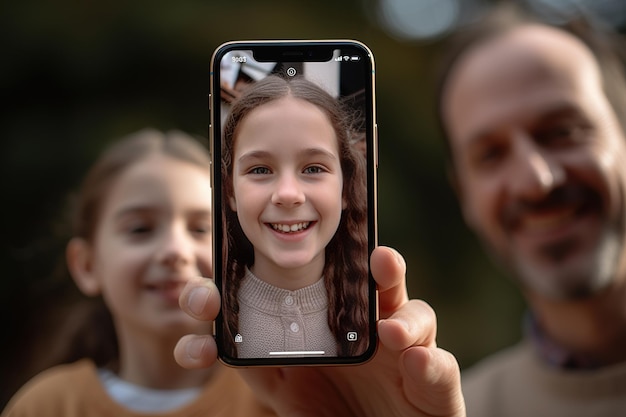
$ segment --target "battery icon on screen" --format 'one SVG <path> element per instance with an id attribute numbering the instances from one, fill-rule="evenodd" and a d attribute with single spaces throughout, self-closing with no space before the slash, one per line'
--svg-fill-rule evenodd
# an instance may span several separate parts
<path id="1" fill-rule="evenodd" d="M 360 59 L 360 57 L 358 56 L 351 56 L 350 60 L 353 61 L 359 61 Z"/>

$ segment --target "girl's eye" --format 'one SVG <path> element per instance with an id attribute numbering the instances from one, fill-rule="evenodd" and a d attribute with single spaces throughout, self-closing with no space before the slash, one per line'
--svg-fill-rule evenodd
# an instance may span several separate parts
<path id="1" fill-rule="evenodd" d="M 151 233 L 154 229 L 151 225 L 145 224 L 138 224 L 136 225 L 132 225 L 127 228 L 127 233 L 131 236 L 135 238 L 144 237 Z"/>
<path id="2" fill-rule="evenodd" d="M 129 229 L 130 233 L 135 234 L 139 234 L 146 233 L 151 231 L 151 227 L 150 227 L 146 225 L 142 225 L 138 226 L 135 226 Z"/>
<path id="3" fill-rule="evenodd" d="M 271 173 L 269 169 L 266 167 L 255 167 L 247 171 L 251 174 L 260 175 L 266 175 Z"/>
<path id="4" fill-rule="evenodd" d="M 191 225 L 189 230 L 194 234 L 199 236 L 210 235 L 211 231 L 211 228 L 209 224 L 197 224 L 195 225 Z"/>
<path id="5" fill-rule="evenodd" d="M 319 166 L 308 166 L 310 167 L 306 167 L 303 172 L 306 174 L 316 174 L 326 172 L 326 171 L 323 167 Z"/>

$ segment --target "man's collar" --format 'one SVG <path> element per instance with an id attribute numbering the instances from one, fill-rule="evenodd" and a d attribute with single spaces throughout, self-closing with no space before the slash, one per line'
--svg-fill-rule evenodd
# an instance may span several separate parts
<path id="1" fill-rule="evenodd" d="M 531 342 L 540 358 L 546 363 L 556 368 L 571 370 L 585 370 L 594 369 L 603 365 L 596 360 L 587 355 L 571 352 L 550 338 L 541 327 L 534 315 L 529 311 L 524 318 L 524 332 L 526 336 Z"/>

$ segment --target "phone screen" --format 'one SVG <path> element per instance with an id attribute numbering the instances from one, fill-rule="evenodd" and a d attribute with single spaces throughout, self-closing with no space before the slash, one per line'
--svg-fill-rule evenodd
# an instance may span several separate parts
<path id="1" fill-rule="evenodd" d="M 211 141 L 214 217 L 214 277 L 222 298 L 222 309 L 214 325 L 220 358 L 227 364 L 247 366 L 258 365 L 347 364 L 362 363 L 372 356 L 376 348 L 376 287 L 369 270 L 369 257 L 376 244 L 376 130 L 374 96 L 374 65 L 372 53 L 365 45 L 355 41 L 228 42 L 217 49 L 211 63 Z"/>

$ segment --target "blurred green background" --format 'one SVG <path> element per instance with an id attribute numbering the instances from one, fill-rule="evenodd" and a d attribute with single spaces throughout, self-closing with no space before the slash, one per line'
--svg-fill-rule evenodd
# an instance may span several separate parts
<path id="1" fill-rule="evenodd" d="M 67 236 L 65 210 L 69 193 L 75 190 L 88 166 L 109 141 L 147 126 L 164 130 L 178 129 L 206 138 L 208 121 L 207 102 L 209 60 L 214 49 L 225 41 L 247 39 L 307 38 L 352 38 L 366 43 L 375 54 L 379 135 L 379 222 L 380 244 L 396 247 L 407 259 L 410 296 L 427 300 L 439 314 L 438 344 L 456 355 L 463 368 L 485 355 L 519 339 L 523 304 L 514 285 L 490 263 L 479 244 L 464 225 L 445 175 L 442 140 L 436 127 L 433 108 L 436 62 L 447 28 L 443 25 L 420 38 L 400 32 L 401 24 L 392 20 L 393 13 L 380 8 L 382 0 L 255 1 L 163 0 L 123 2 L 58 0 L 3 2 L 0 26 L 3 42 L 0 76 L 2 94 L 0 167 L 2 184 L 0 265 L 4 268 L 0 288 L 1 317 L 0 405 L 37 369 L 37 357 L 54 343 L 57 315 L 71 299 L 73 286 L 64 270 L 63 251 Z M 456 4 L 456 23 L 464 22 L 489 6 L 490 2 L 461 2 L 439 1 L 439 5 Z M 436 8 L 425 7 L 418 13 L 427 19 L 414 22 L 414 27 L 427 27 Z"/>

